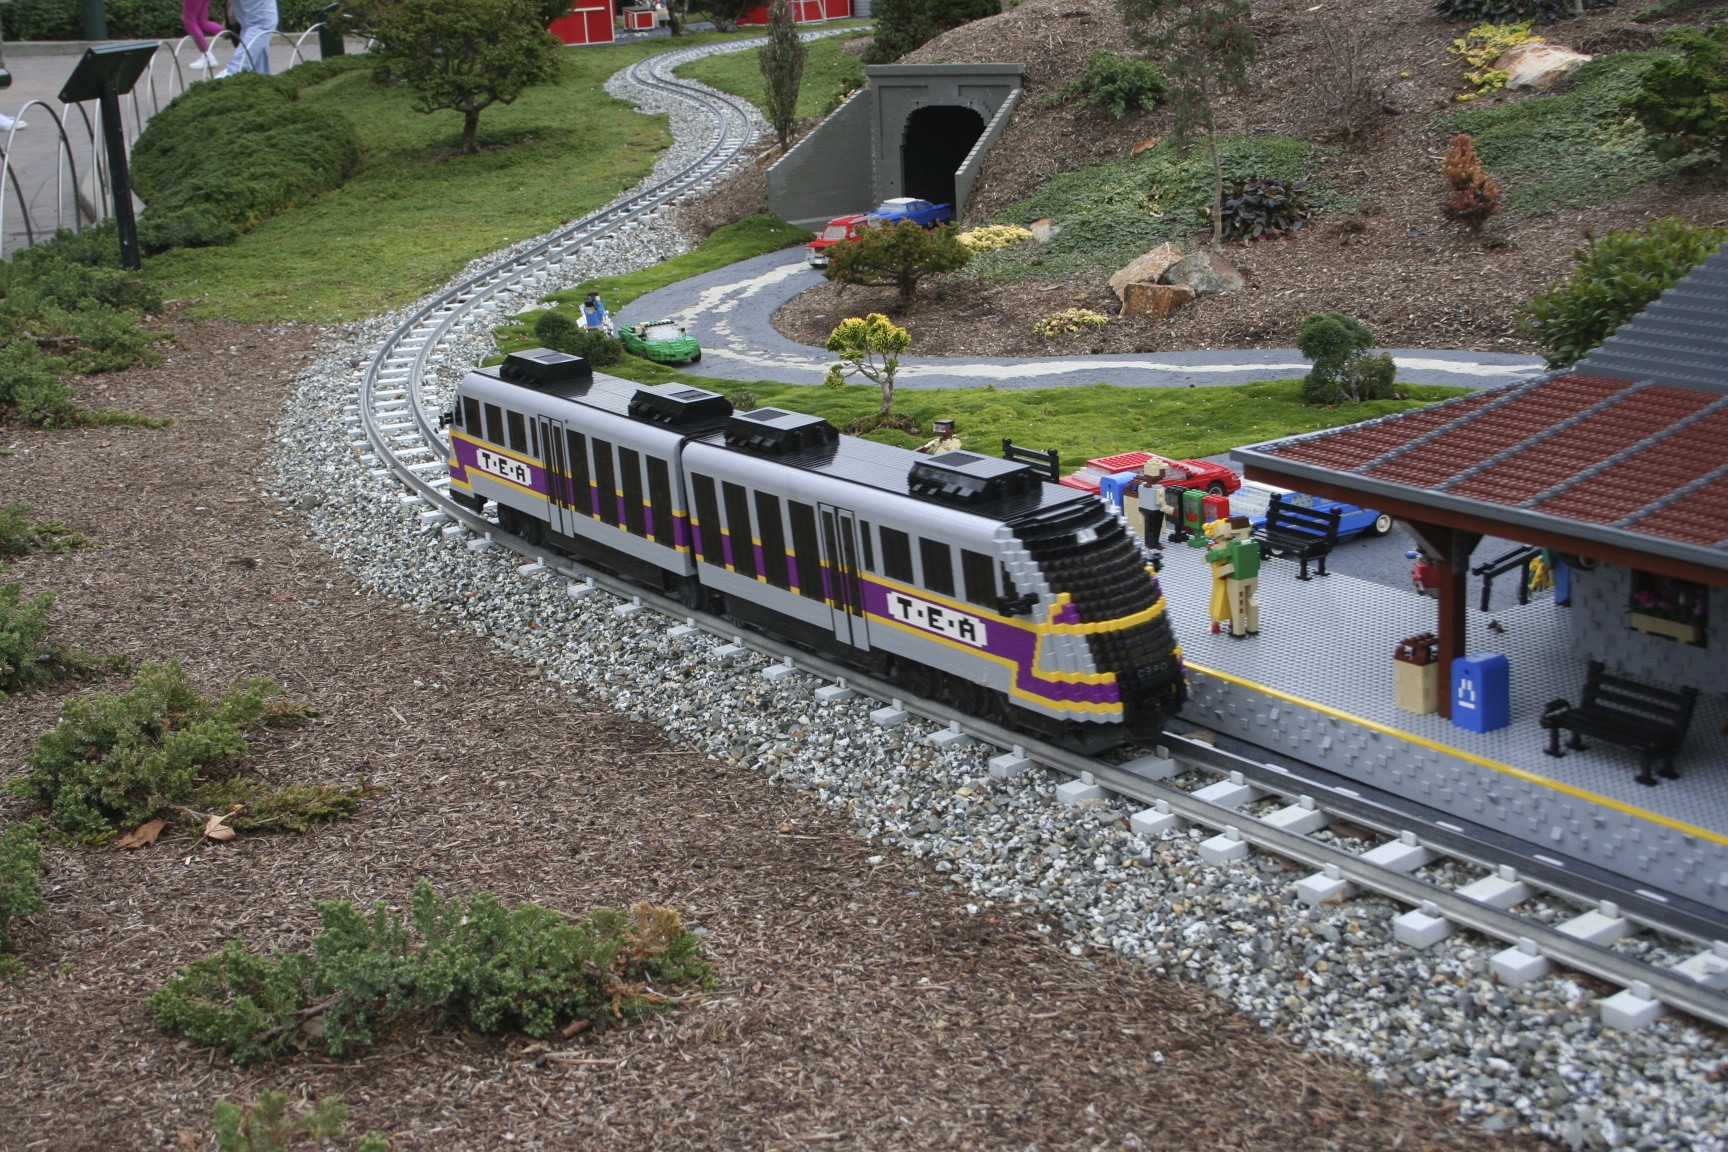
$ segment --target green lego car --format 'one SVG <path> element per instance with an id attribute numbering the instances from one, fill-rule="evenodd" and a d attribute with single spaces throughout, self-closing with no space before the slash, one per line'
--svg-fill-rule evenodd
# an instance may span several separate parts
<path id="1" fill-rule="evenodd" d="M 621 331 L 620 339 L 626 351 L 643 358 L 665 364 L 695 363 L 702 357 L 699 342 L 688 334 L 685 327 L 670 319 L 628 326 Z"/>

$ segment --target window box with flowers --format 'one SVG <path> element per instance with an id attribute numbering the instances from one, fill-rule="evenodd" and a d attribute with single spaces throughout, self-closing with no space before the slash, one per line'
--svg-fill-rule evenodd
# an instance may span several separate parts
<path id="1" fill-rule="evenodd" d="M 1629 610 L 1629 625 L 1647 634 L 1661 636 L 1682 643 L 1701 647 L 1705 645 L 1709 588 L 1695 583 L 1634 570 Z"/>

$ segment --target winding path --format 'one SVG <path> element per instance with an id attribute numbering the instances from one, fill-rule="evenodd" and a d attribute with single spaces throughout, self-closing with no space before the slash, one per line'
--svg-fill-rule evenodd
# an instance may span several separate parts
<path id="1" fill-rule="evenodd" d="M 798 294 L 824 282 L 820 273 L 806 264 L 802 247 L 761 256 L 654 291 L 619 310 L 620 324 L 672 317 L 686 324 L 702 345 L 701 374 L 742 381 L 770 380 L 798 384 L 819 384 L 833 358 L 821 349 L 797 343 L 780 334 L 770 322 L 775 311 Z M 1181 387 L 1234 384 L 1306 374 L 1310 363 L 1293 348 L 1031 358 L 907 356 L 896 379 L 897 387 L 936 388 L 996 387 L 1018 389 L 1101 382 L 1132 387 Z M 1392 350 L 1401 380 L 1413 383 L 1482 387 L 1540 374 L 1544 369 L 1542 358 L 1493 352 Z"/>

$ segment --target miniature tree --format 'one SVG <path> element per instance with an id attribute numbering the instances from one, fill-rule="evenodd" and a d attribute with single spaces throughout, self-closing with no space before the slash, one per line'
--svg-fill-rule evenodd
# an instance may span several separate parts
<path id="1" fill-rule="evenodd" d="M 906 329 L 897 326 L 881 313 L 870 313 L 865 318 L 850 317 L 842 321 L 831 333 L 825 347 L 840 357 L 840 361 L 830 367 L 824 380 L 825 387 L 844 389 L 847 376 L 857 375 L 876 383 L 881 388 L 882 402 L 877 417 L 879 421 L 889 416 L 893 400 L 894 380 L 899 364 L 899 358 L 910 345 L 910 336 Z"/>
<path id="2" fill-rule="evenodd" d="M 1719 24 L 1710 29 L 1678 28 L 1664 36 L 1664 43 L 1678 52 L 1658 60 L 1644 73 L 1636 92 L 1626 101 L 1625 109 L 1635 116 L 1651 138 L 1651 150 L 1664 159 L 1680 158 L 1700 150 L 1715 151 L 1717 164 L 1728 167 L 1728 24 Z"/>
<path id="3" fill-rule="evenodd" d="M 911 304 L 919 281 L 926 276 L 956 271 L 966 266 L 971 256 L 971 250 L 957 240 L 957 231 L 951 224 L 928 230 L 904 220 L 891 228 L 860 228 L 856 239 L 831 246 L 825 276 L 840 285 L 891 286 L 897 288 L 901 305 Z"/>
<path id="4" fill-rule="evenodd" d="M 1390 355 L 1369 355 L 1373 339 L 1371 330 L 1348 314 L 1330 312 L 1308 316 L 1302 323 L 1297 342 L 1298 349 L 1313 362 L 1313 368 L 1303 382 L 1304 403 L 1327 406 L 1346 402 L 1383 398 L 1392 395 L 1396 367 Z"/>
<path id="5" fill-rule="evenodd" d="M 1452 139 L 1442 164 L 1442 171 L 1449 190 L 1441 211 L 1447 219 L 1466 225 L 1472 233 L 1479 233 L 1488 218 L 1498 212 L 1500 193 L 1496 181 L 1483 170 L 1470 134 L 1459 134 Z"/>
<path id="6" fill-rule="evenodd" d="M 731 31 L 745 14 L 756 5 L 757 0 L 702 0 L 700 10 L 706 15 L 716 31 L 725 32 Z"/>
<path id="7" fill-rule="evenodd" d="M 938 30 L 931 17 L 925 0 L 879 0 L 872 7 L 875 30 L 873 42 L 864 55 L 866 64 L 891 63 L 933 38 Z"/>
<path id="8" fill-rule="evenodd" d="M 401 0 L 382 9 L 377 26 L 377 42 L 371 53 L 380 79 L 403 81 L 416 92 L 415 109 L 426 114 L 448 109 L 464 114 L 461 153 L 478 153 L 476 136 L 479 114 L 494 103 L 510 104 L 528 87 L 550 81 L 557 73 L 559 42 L 540 25 L 541 5 L 535 0 Z"/>
<path id="9" fill-rule="evenodd" d="M 1163 56 L 1168 105 L 1172 111 L 1174 136 L 1179 147 L 1187 148 L 1195 133 L 1204 133 L 1213 169 L 1212 249 L 1219 252 L 1222 247 L 1223 195 L 1224 178 L 1218 148 L 1215 115 L 1216 100 L 1224 91 L 1246 92 L 1249 86 L 1247 71 L 1258 50 L 1249 24 L 1250 0 L 1116 0 L 1132 40 Z"/>
<path id="10" fill-rule="evenodd" d="M 796 107 L 808 50 L 798 35 L 791 8 L 787 0 L 774 0 L 769 9 L 769 41 L 756 52 L 765 85 L 764 109 L 783 150 L 787 148 L 796 119 Z"/>

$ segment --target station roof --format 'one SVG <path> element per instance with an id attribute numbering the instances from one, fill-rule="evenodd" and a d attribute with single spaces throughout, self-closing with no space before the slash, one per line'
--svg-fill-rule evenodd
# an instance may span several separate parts
<path id="1" fill-rule="evenodd" d="M 1728 249 L 1727 245 L 1614 334 L 1573 370 L 1360 424 L 1235 450 L 1251 477 L 1420 520 L 1510 538 L 1728 587 Z"/>

